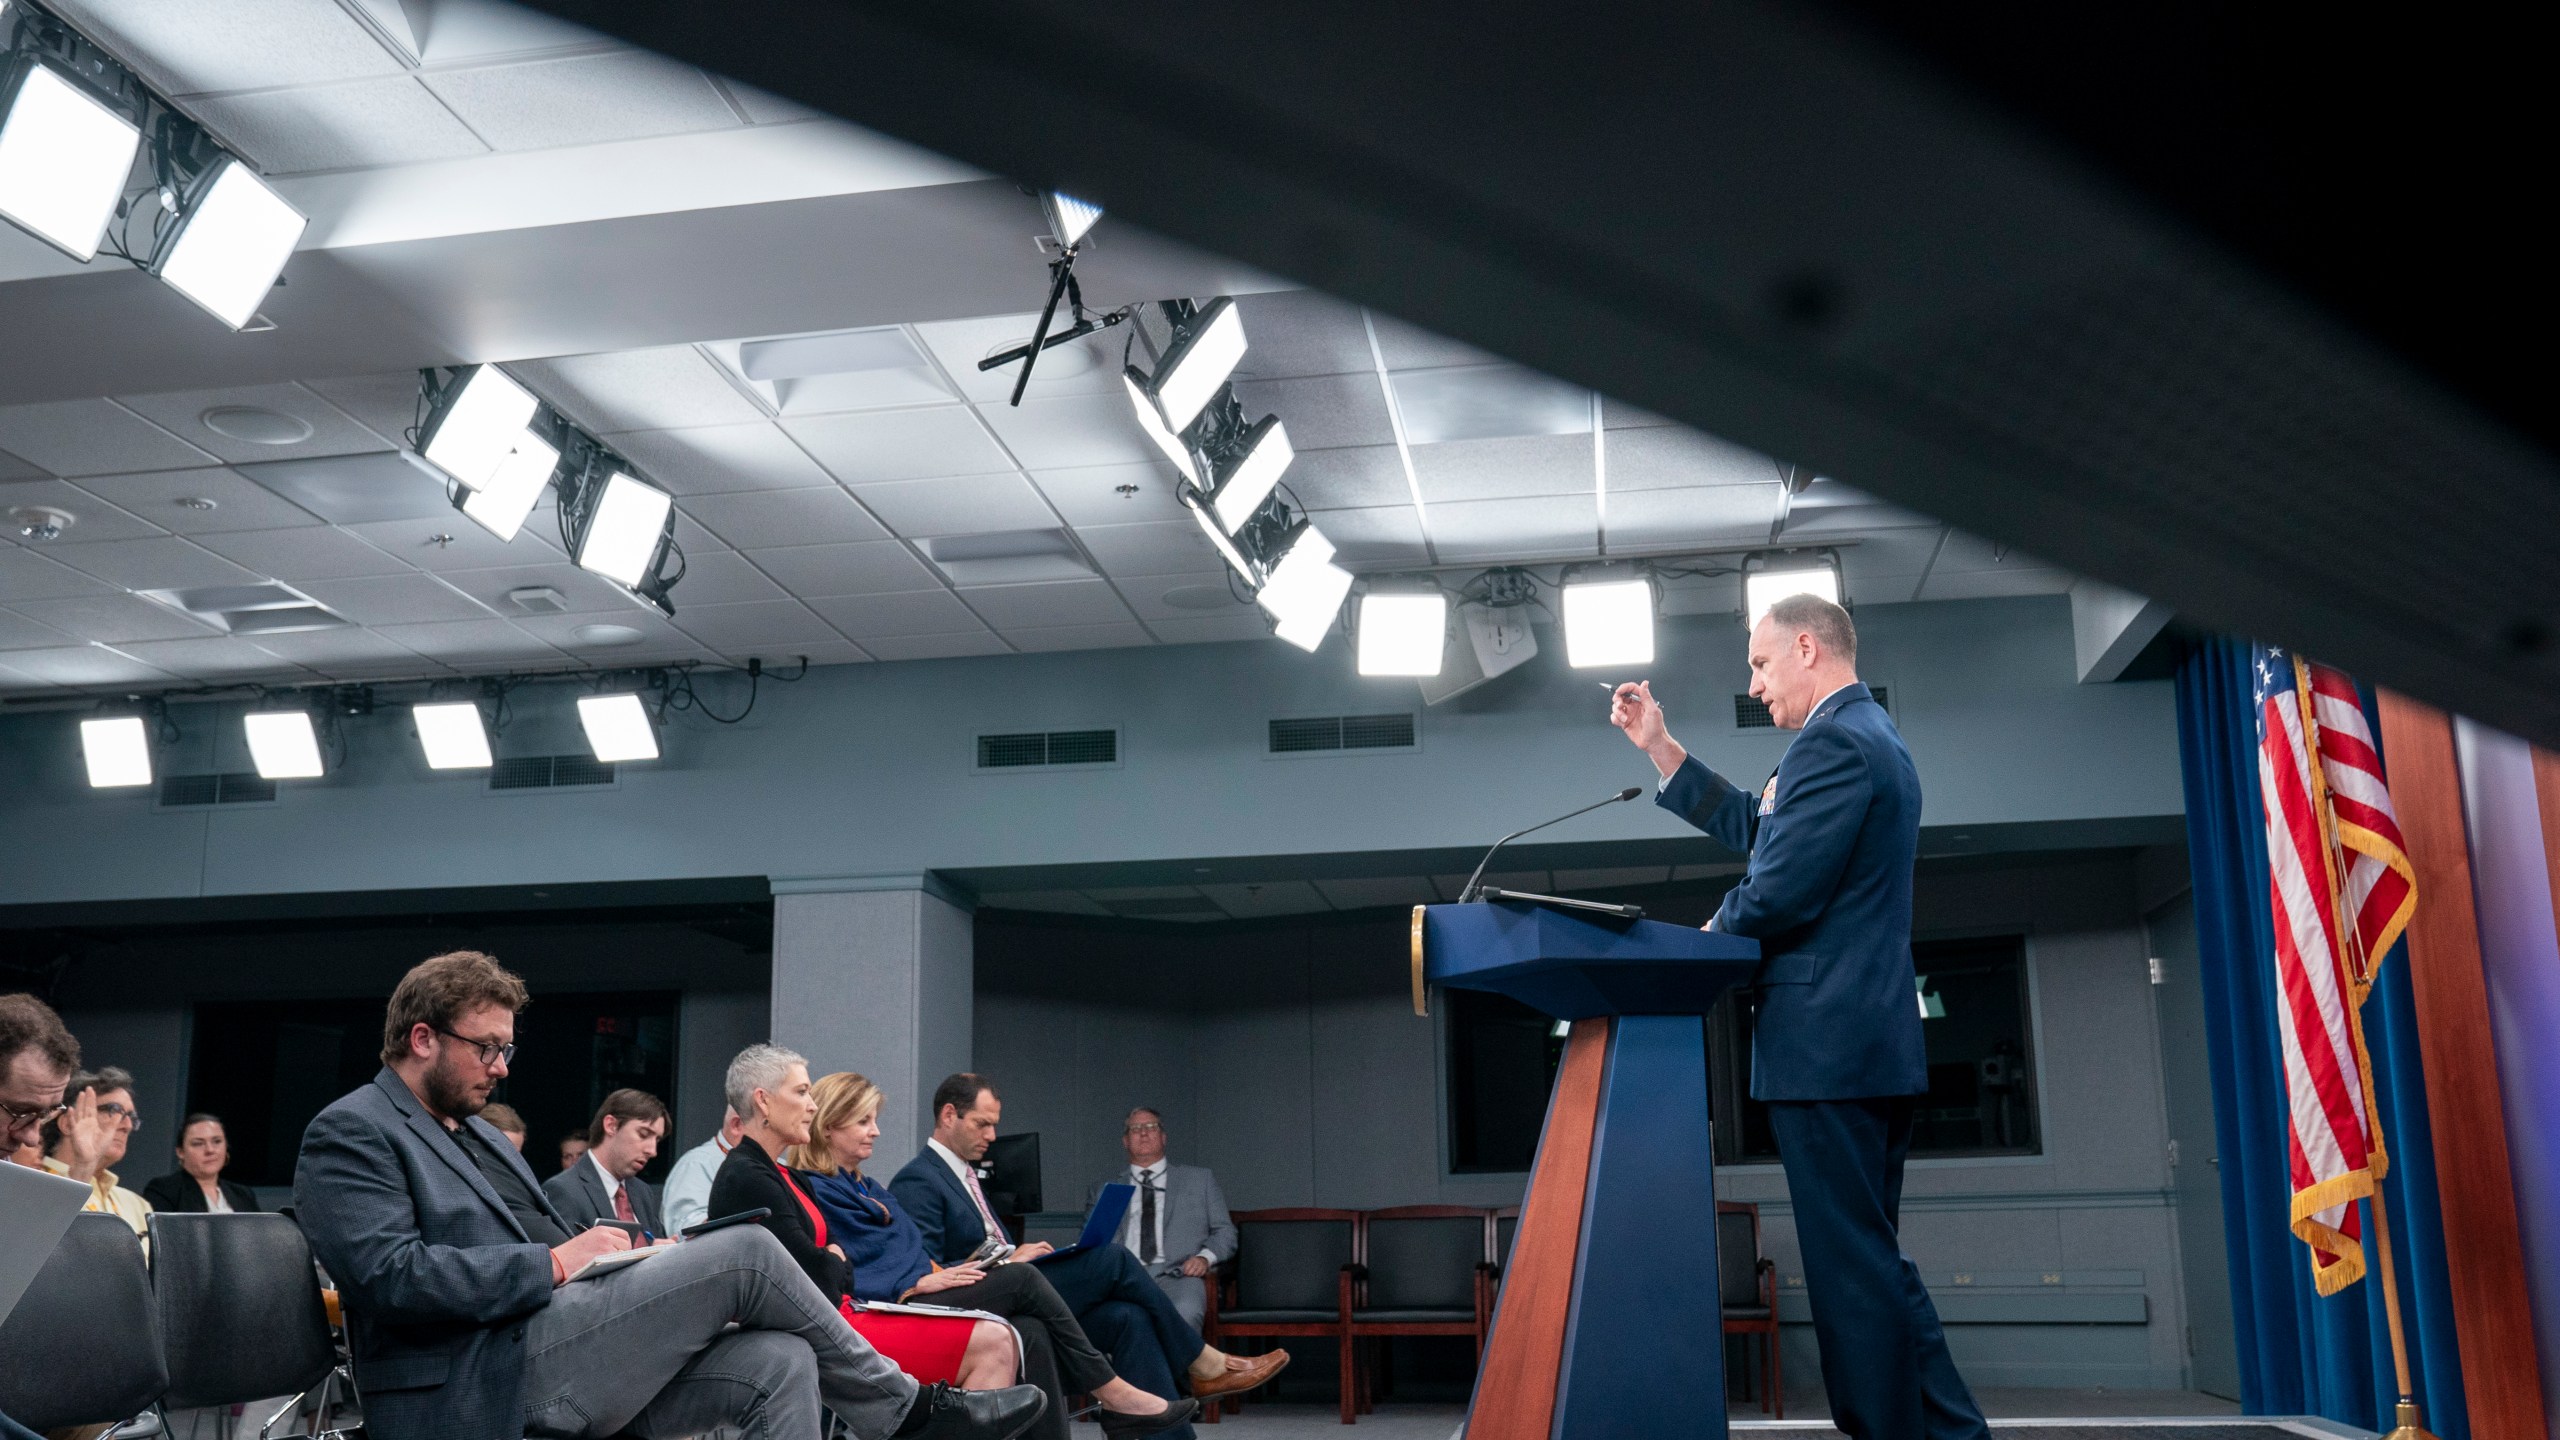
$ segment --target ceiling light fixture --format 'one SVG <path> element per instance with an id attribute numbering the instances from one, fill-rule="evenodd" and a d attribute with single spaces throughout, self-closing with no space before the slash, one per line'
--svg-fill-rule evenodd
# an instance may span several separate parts
<path id="1" fill-rule="evenodd" d="M 1198 465 L 1185 442 L 1165 425 L 1155 404 L 1148 394 L 1146 376 L 1133 365 L 1123 371 L 1124 385 L 1142 433 L 1163 452 L 1185 478 L 1197 483 L 1200 478 Z"/>
<path id="2" fill-rule="evenodd" d="M 421 703 L 412 707 L 412 717 L 428 766 L 438 770 L 489 768 L 493 764 L 492 753 L 481 711 L 475 702 Z"/>
<path id="3" fill-rule="evenodd" d="M 172 229 L 161 242 L 150 271 L 236 331 L 247 325 L 273 287 L 309 223 L 307 218 L 236 157 L 225 155 L 199 180 L 194 199 L 183 208 Z"/>
<path id="4" fill-rule="evenodd" d="M 1255 596 L 1257 603 L 1275 618 L 1278 637 L 1309 652 L 1316 650 L 1329 632 L 1354 579 L 1350 573 L 1333 564 L 1335 546 L 1311 525 L 1302 523 L 1272 568 L 1270 576 Z"/>
<path id="5" fill-rule="evenodd" d="M 1253 425 L 1215 467 L 1217 484 L 1211 501 L 1218 519 L 1229 534 L 1240 532 L 1269 499 L 1295 455 L 1284 426 L 1277 416 L 1267 416 Z"/>
<path id="6" fill-rule="evenodd" d="M 630 692 L 579 697 L 577 704 L 580 720 L 595 758 L 604 764 L 657 759 L 660 752 L 652 724 L 640 696 Z"/>
<path id="7" fill-rule="evenodd" d="M 140 146 L 141 126 L 132 118 L 52 64 L 32 54 L 20 54 L 0 69 L 0 215 L 82 263 L 95 258 L 121 199 Z"/>
<path id="8" fill-rule="evenodd" d="M 1448 626 L 1447 596 L 1435 589 L 1425 593 L 1370 592 L 1361 599 L 1357 625 L 1357 669 L 1362 676 L 1436 677 L 1442 666 Z"/>
<path id="9" fill-rule="evenodd" d="M 1746 628 L 1754 628 L 1778 600 L 1799 594 L 1812 594 L 1836 604 L 1842 604 L 1843 589 L 1838 556 L 1832 551 L 1747 556 L 1742 564 Z"/>
<path id="10" fill-rule="evenodd" d="M 1233 373 L 1248 347 L 1239 312 L 1232 297 L 1222 296 L 1177 323 L 1175 338 L 1159 364 L 1147 392 L 1156 407 L 1166 428 L 1177 434 L 1187 430 Z"/>
<path id="11" fill-rule="evenodd" d="M 609 473 L 577 540 L 576 562 L 582 568 L 614 580 L 636 591 L 655 574 L 658 560 L 672 530 L 673 497 L 621 470 Z"/>
<path id="12" fill-rule="evenodd" d="M 496 366 L 484 364 L 462 368 L 438 385 L 435 371 L 424 372 L 431 391 L 429 415 L 419 430 L 416 453 L 464 488 L 475 490 L 488 485 L 511 456 L 540 407 L 539 398 Z"/>
<path id="13" fill-rule="evenodd" d="M 1639 578 L 1599 580 L 1569 579 L 1563 587 L 1562 604 L 1568 663 L 1572 668 L 1651 665 L 1655 654 L 1653 595 L 1650 580 Z"/>
<path id="14" fill-rule="evenodd" d="M 148 734 L 143 719 L 131 715 L 84 720 L 81 724 L 81 738 L 89 784 L 95 789 L 149 785 L 153 780 Z"/>
<path id="15" fill-rule="evenodd" d="M 267 780 L 317 778 L 325 774 L 313 720 L 308 710 L 251 712 L 244 716 L 244 731 L 257 773 Z"/>
<path id="16" fill-rule="evenodd" d="M 528 430 L 519 432 L 513 447 L 481 487 L 456 493 L 455 506 L 501 541 L 513 541 L 550 482 L 559 465 L 559 450 Z"/>
<path id="17" fill-rule="evenodd" d="M 1105 212 L 1100 205 L 1057 191 L 1042 192 L 1041 201 L 1044 215 L 1050 226 L 1053 237 L 1062 249 L 1075 249 Z"/>

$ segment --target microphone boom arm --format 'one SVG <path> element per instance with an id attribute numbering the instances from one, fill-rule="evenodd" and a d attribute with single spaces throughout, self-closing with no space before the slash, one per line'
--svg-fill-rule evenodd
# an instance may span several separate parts
<path id="1" fill-rule="evenodd" d="M 1642 793 L 1640 787 L 1630 787 L 1609 797 L 1566 814 L 1502 837 L 1485 854 L 1463 888 L 1458 903 L 1471 903 L 1479 898 L 1483 887 L 1478 883 L 1495 853 L 1511 841 L 1608 805 L 1633 799 Z"/>

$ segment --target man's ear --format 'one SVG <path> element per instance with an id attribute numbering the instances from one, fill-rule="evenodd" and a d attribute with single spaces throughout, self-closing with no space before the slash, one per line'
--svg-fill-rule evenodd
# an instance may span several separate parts
<path id="1" fill-rule="evenodd" d="M 601 1118 L 600 1126 L 604 1139 L 611 1139 L 619 1130 L 621 1123 L 620 1117 L 608 1115 Z"/>
<path id="2" fill-rule="evenodd" d="M 422 1021 L 412 1025 L 408 1039 L 409 1052 L 412 1059 L 428 1059 L 427 1049 L 434 1045 L 437 1037 L 433 1026 Z"/>

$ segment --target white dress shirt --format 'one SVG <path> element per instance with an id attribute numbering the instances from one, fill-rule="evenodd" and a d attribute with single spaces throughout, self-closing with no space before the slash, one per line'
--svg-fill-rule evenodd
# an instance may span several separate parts
<path id="1" fill-rule="evenodd" d="M 605 1191 L 607 1217 L 611 1214 L 616 1199 L 620 1196 L 624 1182 L 606 1169 L 591 1148 L 583 1158 L 584 1162 L 592 1165 L 600 1178 Z"/>
<path id="2" fill-rule="evenodd" d="M 937 1139 L 928 1138 L 928 1147 L 939 1156 L 960 1182 L 964 1193 L 970 1195 L 989 1238 L 1010 1243 L 1010 1237 L 994 1215 L 985 1197 L 974 1167 Z"/>

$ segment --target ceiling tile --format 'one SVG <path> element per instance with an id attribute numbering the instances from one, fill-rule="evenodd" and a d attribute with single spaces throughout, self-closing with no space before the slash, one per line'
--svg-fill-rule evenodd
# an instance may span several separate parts
<path id="1" fill-rule="evenodd" d="M 1896 532 L 1934 534 L 1941 523 L 1931 517 L 1884 504 L 1865 504 L 1807 507 L 1801 495 L 1791 504 L 1782 538 L 1818 540 L 1844 536 Z"/>
<path id="2" fill-rule="evenodd" d="M 183 534 L 287 529 L 320 526 L 323 521 L 227 468 L 214 467 L 87 478 L 76 487 L 166 529 Z M 183 501 L 212 501 L 210 509 L 179 503 Z"/>
<path id="3" fill-rule="evenodd" d="M 990 625 L 1003 632 L 1023 628 L 1124 623 L 1134 619 L 1108 583 L 1099 579 L 974 588 L 961 592 L 963 600 Z"/>
<path id="4" fill-rule="evenodd" d="M 780 647 L 768 644 L 741 647 L 722 655 L 723 664 L 743 665 L 750 659 L 762 659 L 768 668 L 789 668 L 801 660 L 813 667 L 849 663 L 868 663 L 874 659 L 865 648 L 852 642 L 838 638 L 794 641 Z"/>
<path id="5" fill-rule="evenodd" d="M 1337 548 L 1337 559 L 1346 565 L 1365 566 L 1424 564 L 1430 559 L 1423 540 L 1423 526 L 1412 506 L 1408 504 L 1348 510 L 1310 511 L 1309 519 Z M 1436 534 L 1440 509 L 1435 507 L 1430 511 Z"/>
<path id="6" fill-rule="evenodd" d="M 0 653 L 0 664 L 13 672 L 44 683 L 62 686 L 158 685 L 172 682 L 180 678 L 101 645 L 39 650 L 17 650 Z"/>
<path id="7" fill-rule="evenodd" d="M 556 592 L 567 613 L 589 615 L 633 612 L 637 604 L 631 592 L 606 579 L 561 560 L 551 563 L 441 572 L 439 579 L 504 618 L 518 622 L 549 612 L 527 612 L 507 598 L 509 591 L 538 586 Z M 679 595 L 692 599 L 690 569 Z M 424 619 L 437 617 L 411 616 L 403 618 Z M 452 618 L 478 618 L 474 615 Z"/>
<path id="8" fill-rule="evenodd" d="M 1612 552 L 1682 546 L 1699 548 L 1766 543 L 1776 518 L 1781 492 L 1775 484 L 1748 486 L 1708 486 L 1609 494 L 1607 501 L 1607 537 Z"/>
<path id="9" fill-rule="evenodd" d="M 848 485 L 960 475 L 982 475 L 1016 468 L 1011 457 L 991 438 L 970 407 L 956 403 L 944 406 L 789 419 L 780 424 L 838 480 Z"/>
<path id="10" fill-rule="evenodd" d="M 1408 443 L 1416 446 L 1465 440 L 1590 434 L 1593 392 L 1518 365 L 1489 365 L 1398 371 L 1393 374 L 1398 410 Z"/>
<path id="11" fill-rule="evenodd" d="M 233 467 L 246 478 L 324 520 L 343 525 L 399 520 L 445 522 L 466 529 L 477 528 L 459 515 L 449 501 L 447 483 L 400 452 L 378 451 L 348 455 L 238 463 Z"/>
<path id="12" fill-rule="evenodd" d="M 65 543 L 50 547 L 47 554 L 69 566 L 106 582 L 134 590 L 249 584 L 261 577 L 182 538 L 167 537 L 83 544 Z"/>
<path id="13" fill-rule="evenodd" d="M 1372 312 L 1380 347 L 1389 370 L 1397 370 L 1492 363 L 1498 362 L 1501 357 L 1386 315 Z"/>
<path id="14" fill-rule="evenodd" d="M 418 422 L 421 385 L 417 370 L 403 370 L 374 374 L 303 381 L 304 386 L 344 411 L 389 445 L 404 445 L 404 432 Z"/>
<path id="15" fill-rule="evenodd" d="M 766 412 L 732 384 L 718 366 L 690 344 L 512 363 L 506 367 L 517 379 L 595 433 L 658 430 L 762 421 Z"/>
<path id="16" fill-rule="evenodd" d="M 151 601 L 123 593 L 70 598 L 14 601 L 10 607 L 16 613 L 83 641 L 110 642 L 190 638 L 219 633 L 212 627 Z"/>
<path id="17" fill-rule="evenodd" d="M 1020 650 L 1026 652 L 1062 651 L 1141 646 L 1155 643 L 1145 626 L 1133 623 L 1007 629 L 1002 633 Z"/>
<path id="18" fill-rule="evenodd" d="M 1088 527 L 1076 530 L 1076 537 L 1106 572 L 1117 579 L 1198 573 L 1222 563 L 1196 522 L 1185 520 Z"/>
<path id="19" fill-rule="evenodd" d="M 1997 570 L 1960 572 L 1932 571 L 1915 598 L 1930 601 L 1956 600 L 2066 593 L 2077 578 L 2068 571 L 2022 567 Z"/>
<path id="20" fill-rule="evenodd" d="M 328 0 L 225 0 L 219 5 L 137 5 L 111 0 L 67 0 L 58 7 L 81 24 L 85 31 L 137 69 L 162 93 L 181 95 L 313 84 L 362 76 L 401 73 L 403 63 L 345 10 Z"/>
<path id="21" fill-rule="evenodd" d="M 1038 317 L 1033 313 L 917 324 L 914 328 L 965 398 L 976 401 L 1008 402 L 1019 374 L 1018 362 L 989 372 L 977 369 L 979 361 L 993 354 L 1027 343 Z M 1035 366 L 1024 400 L 1075 394 L 1123 394 L 1119 378 L 1122 367 L 1120 338 L 1106 331 L 1045 350 Z M 1053 320 L 1052 332 L 1064 327 Z"/>
<path id="22" fill-rule="evenodd" d="M 835 117 L 750 85 L 732 79 L 727 81 L 727 87 L 746 113 L 751 122 L 759 125 L 792 123 L 822 118 L 832 121 Z"/>
<path id="23" fill-rule="evenodd" d="M 570 614 L 519 616 L 510 621 L 522 631 L 578 659 L 602 666 L 618 666 L 707 658 L 715 653 L 656 613 L 627 606 L 625 614 Z M 599 625 L 617 626 L 639 633 L 642 639 L 625 645 L 602 644 L 579 635 L 579 630 Z"/>
<path id="24" fill-rule="evenodd" d="M 975 616 L 950 590 L 938 590 L 828 597 L 809 600 L 809 607 L 841 633 L 866 645 L 884 638 L 964 632 L 980 624 Z"/>
<path id="25" fill-rule="evenodd" d="M 69 513 L 75 518 L 59 541 L 30 543 L 40 545 L 156 537 L 165 533 L 162 527 L 59 479 L 0 482 L 0 515 L 20 507 L 44 507 Z M 13 530 L 1 539 L 18 539 Z"/>
<path id="26" fill-rule="evenodd" d="M 41 469 L 5 450 L 0 450 L 0 482 L 48 478 Z"/>
<path id="27" fill-rule="evenodd" d="M 1154 620 L 1146 622 L 1161 642 L 1172 644 L 1270 641 L 1273 634 L 1271 626 L 1256 609 L 1248 613 Z"/>
<path id="28" fill-rule="evenodd" d="M 191 680 L 230 681 L 257 680 L 290 681 L 310 678 L 310 673 L 236 637 L 221 636 L 175 640 L 123 642 L 116 647 L 123 653 L 153 667 Z"/>
<path id="29" fill-rule="evenodd" d="M 1412 447 L 1415 470 L 1426 504 L 1539 496 L 1593 494 L 1596 486 L 1595 457 L 1588 432 L 1578 434 L 1458 441 Z"/>
<path id="30" fill-rule="evenodd" d="M 477 621 L 491 618 L 490 610 L 433 576 L 411 572 L 403 575 L 304 582 L 295 586 L 337 614 L 366 627 L 438 621 Z"/>
<path id="31" fill-rule="evenodd" d="M 1839 544 L 1838 551 L 1844 566 L 1853 575 L 1863 571 L 1879 573 L 1900 572 L 1916 573 L 1929 568 L 1939 553 L 1941 529 L 1934 527 L 1929 529 L 1893 529 L 1844 538 L 1855 542 Z"/>
<path id="32" fill-rule="evenodd" d="M 525 150 L 737 127 L 738 117 L 700 71 L 646 54 L 620 53 L 424 74 L 425 83 L 480 135 L 500 151 Z"/>
<path id="33" fill-rule="evenodd" d="M 1606 437 L 1608 488 L 1613 493 L 1673 487 L 1776 484 L 1781 477 L 1778 463 L 1760 453 L 1684 427 L 1666 426 L 1611 433 Z"/>
<path id="34" fill-rule="evenodd" d="M 1124 600 L 1141 620 L 1151 624 L 1159 620 L 1240 615 L 1253 609 L 1252 600 L 1235 598 L 1240 585 L 1230 585 L 1226 568 L 1221 564 L 1217 569 L 1123 581 L 1119 587 Z"/>
<path id="35" fill-rule="evenodd" d="M 688 550 L 683 580 L 670 597 L 684 604 L 727 604 L 784 598 L 786 592 L 743 556 L 729 551 L 703 552 Z"/>
<path id="36" fill-rule="evenodd" d="M 264 576 L 295 582 L 411 572 L 411 566 L 343 530 L 331 527 L 309 527 L 287 530 L 208 534 L 198 538 L 204 547 Z"/>
<path id="37" fill-rule="evenodd" d="M 1595 502 L 1588 495 L 1466 502 L 1427 507 L 1427 526 L 1442 560 L 1500 562 L 1593 553 L 1597 543 Z"/>
<path id="38" fill-rule="evenodd" d="M 327 674 L 338 674 L 343 666 L 383 667 L 405 665 L 415 668 L 436 668 L 412 651 L 376 632 L 354 626 L 320 630 L 262 634 L 250 641 L 257 648 L 286 661 Z"/>
<path id="39" fill-rule="evenodd" d="M 379 521 L 339 527 L 386 553 L 419 568 L 432 571 L 479 569 L 547 562 L 558 558 L 562 552 L 549 540 L 555 529 L 547 522 L 529 522 L 512 542 L 502 541 L 455 512 L 445 517 Z"/>
<path id="40" fill-rule="evenodd" d="M 11 603 L 25 599 L 44 599 L 73 596 L 112 594 L 114 588 L 22 547 L 0 540 L 0 602 Z"/>
<path id="41" fill-rule="evenodd" d="M 494 663 L 529 664 L 559 663 L 564 657 L 556 650 L 504 621 L 489 619 L 381 626 L 375 632 L 410 650 L 450 664 Z"/>
<path id="42" fill-rule="evenodd" d="M 383 449 L 382 440 L 317 394 L 298 385 L 284 384 L 118 397 L 118 403 L 193 446 L 231 462 L 251 462 L 368 452 Z M 281 443 L 250 442 L 222 434 L 214 427 L 228 409 L 259 410 L 286 417 L 310 429 L 307 438 Z"/>
<path id="43" fill-rule="evenodd" d="M 795 599 L 726 605 L 682 607 L 674 618 L 676 627 L 721 653 L 773 653 L 773 647 L 842 638 L 827 623 Z"/>
<path id="44" fill-rule="evenodd" d="M 1374 373 L 1236 382 L 1235 391 L 1248 419 L 1276 412 L 1286 424 L 1293 446 L 1310 449 L 1349 446 L 1392 445 L 1394 436 L 1380 384 Z M 1135 419 L 1129 419 L 1132 436 L 1136 435 Z"/>
<path id="45" fill-rule="evenodd" d="M 1945 546 L 1939 551 L 1931 568 L 1933 572 L 1954 573 L 2032 568 L 2056 568 L 2016 547 L 1958 530 L 1949 530 Z"/>
<path id="46" fill-rule="evenodd" d="M 748 552 L 747 559 L 791 594 L 806 597 L 914 592 L 938 587 L 938 576 L 897 541 L 871 541 L 849 544 L 778 547 Z"/>
<path id="47" fill-rule="evenodd" d="M 1011 647 L 991 632 L 977 631 L 906 637 L 883 638 L 865 643 L 864 648 L 882 661 L 912 660 L 1005 654 L 1013 653 Z"/>
<path id="48" fill-rule="evenodd" d="M 736 549 L 749 550 L 788 545 L 799 546 L 885 539 L 889 533 L 843 490 L 822 480 L 819 486 L 808 489 L 773 491 L 744 491 L 690 496 L 679 503 L 681 511 Z"/>
<path id="49" fill-rule="evenodd" d="M 1412 496 L 1397 449 L 1391 445 L 1299 450 L 1282 480 L 1306 508 L 1316 510 L 1361 508 L 1409 504 Z"/>
<path id="50" fill-rule="evenodd" d="M 0 445 L 56 476 L 66 477 L 180 468 L 210 464 L 216 457 L 180 440 L 145 419 L 106 399 L 85 399 L 0 407 Z"/>
<path id="51" fill-rule="evenodd" d="M 1060 521 L 1037 489 L 1018 472 L 860 485 L 853 492 L 897 534 L 911 538 L 1055 528 Z"/>
<path id="52" fill-rule="evenodd" d="M 1625 402 L 1603 396 L 1603 427 L 1613 430 L 1623 428 L 1631 429 L 1674 425 L 1678 423 L 1660 415 Z"/>
<path id="53" fill-rule="evenodd" d="M 774 424 L 761 420 L 751 423 L 612 433 L 601 438 L 639 467 L 648 478 L 680 497 L 735 491 L 793 489 L 832 485 L 832 477 Z"/>
<path id="54" fill-rule="evenodd" d="M 0 651 L 12 649 L 58 647 L 73 643 L 79 638 L 7 610 L 0 608 Z"/>
<path id="55" fill-rule="evenodd" d="M 979 412 L 1024 468 L 1041 469 L 1145 463 L 1160 458 L 1161 452 L 1140 432 L 1124 391 L 1105 393 L 1026 398 L 1019 408 L 993 401 L 980 405 Z"/>
<path id="56" fill-rule="evenodd" d="M 1153 463 L 1034 471 L 1031 479 L 1051 505 L 1071 526 L 1112 525 L 1167 520 L 1188 520 L 1189 512 L 1176 497 L 1174 471 L 1159 460 Z M 1121 486 L 1135 486 L 1134 494 L 1120 494 Z"/>
<path id="57" fill-rule="evenodd" d="M 204 120 L 240 147 L 265 174 L 276 175 L 316 171 L 386 167 L 483 154 L 489 149 L 414 77 L 397 74 L 326 86 L 212 98 L 197 103 Z"/>
<path id="58" fill-rule="evenodd" d="M 1375 375 L 1375 364 L 1359 307 L 1316 290 L 1293 290 L 1243 296 L 1236 300 L 1248 343 L 1239 373 L 1260 378 L 1356 373 Z"/>

